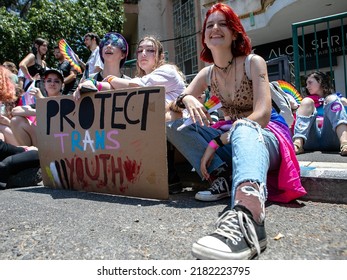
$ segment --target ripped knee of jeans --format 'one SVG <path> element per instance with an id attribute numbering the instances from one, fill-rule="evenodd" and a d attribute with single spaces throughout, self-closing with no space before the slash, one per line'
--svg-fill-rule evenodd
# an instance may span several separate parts
<path id="1" fill-rule="evenodd" d="M 227 138 L 229 143 L 231 142 L 231 138 L 234 132 L 238 127 L 242 126 L 246 126 L 251 128 L 257 130 L 259 137 L 260 141 L 264 142 L 263 136 L 261 130 L 262 129 L 260 125 L 256 122 L 252 120 L 246 118 L 242 118 L 234 122 L 234 123 L 230 130 L 229 130 Z"/>
<path id="2" fill-rule="evenodd" d="M 325 97 L 324 101 L 324 105 L 327 105 L 337 101 L 338 103 L 340 102 L 338 96 L 334 94 L 332 94 L 328 95 L 327 97 Z M 341 104 L 342 106 L 342 103 Z"/>

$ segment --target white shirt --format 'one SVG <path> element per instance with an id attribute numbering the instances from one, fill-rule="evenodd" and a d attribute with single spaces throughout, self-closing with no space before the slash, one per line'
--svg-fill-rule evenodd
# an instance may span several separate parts
<path id="1" fill-rule="evenodd" d="M 170 103 L 171 101 L 176 100 L 179 95 L 183 92 L 186 87 L 183 79 L 174 66 L 169 64 L 166 64 L 159 67 L 150 73 L 140 78 L 141 77 L 134 78 L 130 80 L 140 86 L 165 86 L 165 99 L 166 103 Z"/>
<path id="2" fill-rule="evenodd" d="M 99 68 L 103 69 L 103 64 L 100 57 L 99 51 L 99 47 L 96 47 L 94 51 L 93 51 L 88 59 L 88 60 L 86 64 L 90 65 L 89 66 L 89 75 L 95 74 L 95 68 L 97 67 L 101 67 Z"/>

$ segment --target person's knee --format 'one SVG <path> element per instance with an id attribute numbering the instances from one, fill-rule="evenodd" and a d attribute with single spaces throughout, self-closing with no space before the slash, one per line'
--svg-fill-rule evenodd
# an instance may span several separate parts
<path id="1" fill-rule="evenodd" d="M 325 103 L 328 104 L 333 102 L 337 100 L 337 99 L 336 95 L 332 95 L 332 94 L 328 96 L 325 98 Z"/>
<path id="2" fill-rule="evenodd" d="M 233 140 L 231 139 L 238 138 L 242 138 L 249 139 L 251 134 L 252 135 L 256 135 L 254 133 L 257 135 L 261 135 L 261 128 L 259 124 L 255 122 L 248 119 L 242 119 L 237 121 L 236 125 L 229 131 L 229 141 L 233 142 Z M 261 136 L 260 139 L 262 138 Z"/>
<path id="3" fill-rule="evenodd" d="M 303 115 L 308 116 L 312 114 L 313 114 L 315 108 L 315 104 L 313 100 L 310 98 L 305 98 L 301 101 L 299 109 L 297 110 L 297 114 L 299 115 Z"/>
<path id="4" fill-rule="evenodd" d="M 11 128 L 15 128 L 21 126 L 21 125 L 23 122 L 23 117 L 19 116 L 13 116 L 11 119 Z"/>
<path id="5" fill-rule="evenodd" d="M 342 104 L 344 105 L 342 106 L 347 106 L 347 99 L 344 97 L 343 97 L 340 99 Z"/>

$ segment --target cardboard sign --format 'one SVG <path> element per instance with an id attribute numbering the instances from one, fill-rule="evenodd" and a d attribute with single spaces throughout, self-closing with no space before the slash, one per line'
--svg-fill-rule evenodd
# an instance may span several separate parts
<path id="1" fill-rule="evenodd" d="M 120 90 L 83 94 L 79 101 L 75 101 L 72 96 L 63 96 L 47 98 L 37 100 L 37 134 L 39 154 L 44 185 L 57 188 L 114 194 L 119 195 L 158 199 L 168 199 L 168 180 L 165 123 L 165 89 L 161 87 L 143 87 Z"/>

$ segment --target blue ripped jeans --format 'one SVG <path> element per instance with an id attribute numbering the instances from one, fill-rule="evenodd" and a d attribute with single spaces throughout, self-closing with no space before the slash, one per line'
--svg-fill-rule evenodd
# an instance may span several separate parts
<path id="1" fill-rule="evenodd" d="M 324 113 L 323 118 L 323 126 L 319 129 L 316 121 L 317 117 L 317 110 L 315 110 L 313 114 L 309 116 L 302 116 L 297 114 L 296 123 L 295 123 L 293 139 L 298 138 L 304 138 L 304 150 L 319 151 L 340 151 L 340 142 L 336 133 L 336 127 L 342 123 L 347 124 L 347 114 L 345 109 L 343 105 L 338 97 L 331 102 L 323 106 Z"/>
<path id="2" fill-rule="evenodd" d="M 230 143 L 218 149 L 208 169 L 209 173 L 225 163 L 232 169 L 232 198 L 234 198 L 236 189 L 241 183 L 250 181 L 266 185 L 267 174 L 268 170 L 278 170 L 281 160 L 278 141 L 274 134 L 267 129 L 263 129 L 256 123 L 245 119 L 244 121 L 237 124 L 229 133 L 230 139 Z M 167 122 L 166 126 L 168 139 L 192 165 L 201 177 L 200 166 L 200 160 L 209 142 L 217 136 L 223 133 L 221 130 L 195 124 L 189 126 L 179 131 L 176 130 L 183 123 L 185 119 L 181 119 L 175 121 Z"/>

